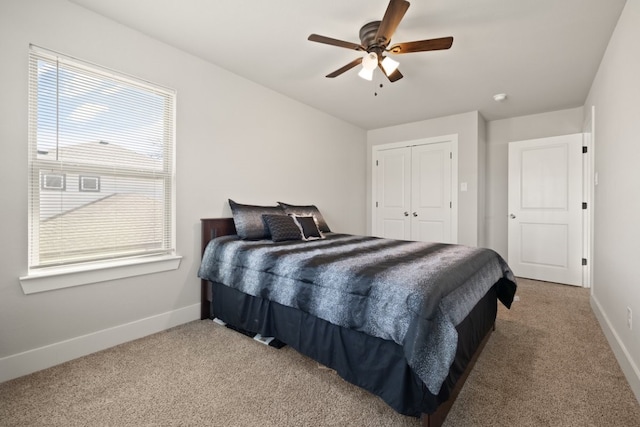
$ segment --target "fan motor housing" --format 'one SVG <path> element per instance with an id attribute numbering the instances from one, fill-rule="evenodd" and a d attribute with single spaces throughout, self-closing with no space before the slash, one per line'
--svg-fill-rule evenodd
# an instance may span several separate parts
<path id="1" fill-rule="evenodd" d="M 379 27 L 382 21 L 374 21 L 368 23 L 361 27 L 359 34 L 362 46 L 366 48 L 367 52 L 370 52 L 376 50 L 375 48 L 379 49 L 384 50 L 386 46 L 384 45 L 378 45 L 375 38 Z"/>

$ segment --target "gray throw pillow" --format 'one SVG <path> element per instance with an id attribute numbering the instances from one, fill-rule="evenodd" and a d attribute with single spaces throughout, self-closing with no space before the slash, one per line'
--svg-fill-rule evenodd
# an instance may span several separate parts
<path id="1" fill-rule="evenodd" d="M 280 206 L 262 206 L 239 204 L 229 198 L 229 205 L 230 205 L 237 233 L 240 238 L 247 240 L 254 240 L 267 239 L 271 237 L 268 229 L 264 222 L 262 216 L 266 214 L 281 215 L 286 216 L 283 210 Z"/>
<path id="2" fill-rule="evenodd" d="M 331 231 L 319 210 L 315 205 L 292 205 L 282 202 L 278 202 L 286 214 L 291 214 L 297 216 L 313 216 L 320 231 L 323 232 L 329 232 Z"/>
<path id="3" fill-rule="evenodd" d="M 302 232 L 304 240 L 311 240 L 320 239 L 324 238 L 317 225 L 313 216 L 293 216 L 292 217 Z"/>
<path id="4" fill-rule="evenodd" d="M 300 229 L 291 216 L 283 215 L 272 215 L 264 214 L 263 218 L 269 230 L 271 237 L 274 242 L 297 240 L 302 240 L 302 234 Z"/>

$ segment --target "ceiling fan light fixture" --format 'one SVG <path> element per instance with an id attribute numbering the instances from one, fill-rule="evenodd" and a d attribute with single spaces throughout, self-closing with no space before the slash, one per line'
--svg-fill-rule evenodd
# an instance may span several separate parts
<path id="1" fill-rule="evenodd" d="M 373 71 L 377 66 L 378 64 L 378 56 L 375 52 L 371 52 L 366 54 L 363 58 L 362 63 L 363 69 L 369 70 Z"/>
<path id="2" fill-rule="evenodd" d="M 387 76 L 391 75 L 398 67 L 400 63 L 396 61 L 387 56 L 382 60 L 381 64 L 384 71 Z"/>
<path id="3" fill-rule="evenodd" d="M 372 21 L 365 24 L 361 27 L 359 32 L 360 44 L 315 34 L 309 35 L 308 40 L 314 42 L 330 45 L 366 53 L 361 57 L 357 57 L 347 64 L 333 72 L 326 75 L 327 78 L 334 78 L 362 63 L 363 68 L 359 74 L 363 79 L 372 80 L 372 71 L 379 66 L 390 82 L 395 82 L 404 77 L 399 70 L 397 62 L 384 56 L 385 52 L 397 54 L 443 50 L 451 48 L 453 41 L 453 37 L 445 37 L 400 43 L 388 47 L 396 29 L 402 20 L 410 5 L 408 0 L 389 0 L 389 4 L 381 21 Z"/>
<path id="4" fill-rule="evenodd" d="M 358 74 L 360 77 L 366 80 L 371 81 L 373 78 L 373 74 L 374 70 L 372 69 L 368 69 L 364 67 L 363 67 Z"/>

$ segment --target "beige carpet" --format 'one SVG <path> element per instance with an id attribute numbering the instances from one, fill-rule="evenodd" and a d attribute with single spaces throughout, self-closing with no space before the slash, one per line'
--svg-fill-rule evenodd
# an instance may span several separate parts
<path id="1" fill-rule="evenodd" d="M 287 347 L 277 351 L 209 321 L 197 321 L 14 380 L 0 384 L 0 426 L 407 426 L 419 426 L 419 420 L 397 414 L 376 397 L 340 379 L 337 375 Z M 640 408 L 623 376 L 590 308 L 588 290 L 520 279 L 518 297 L 511 311 L 500 308 L 497 326 L 446 421 L 447 426 L 640 426 Z"/>

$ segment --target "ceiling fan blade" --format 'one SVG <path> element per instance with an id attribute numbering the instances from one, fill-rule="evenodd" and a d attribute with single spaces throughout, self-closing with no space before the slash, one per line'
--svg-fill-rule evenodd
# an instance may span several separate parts
<path id="1" fill-rule="evenodd" d="M 391 82 L 395 82 L 399 80 L 404 77 L 403 76 L 402 74 L 397 68 L 391 75 L 387 76 L 390 81 Z"/>
<path id="2" fill-rule="evenodd" d="M 388 49 L 389 52 L 396 54 L 403 54 L 407 53 L 449 49 L 452 45 L 453 41 L 453 37 L 445 37 L 434 39 L 424 40 L 402 43 L 395 44 Z"/>
<path id="3" fill-rule="evenodd" d="M 328 78 L 333 78 L 338 76 L 356 66 L 362 63 L 362 57 L 359 57 L 354 60 L 346 65 L 335 71 L 325 76 Z"/>
<path id="4" fill-rule="evenodd" d="M 390 0 L 388 7 L 376 33 L 375 40 L 377 43 L 385 45 L 388 44 L 404 15 L 409 7 L 410 3 L 405 0 Z"/>
<path id="5" fill-rule="evenodd" d="M 316 34 L 311 34 L 307 40 L 316 42 L 330 45 L 354 50 L 361 51 L 365 50 L 364 47 L 358 44 L 340 40 L 320 35 Z"/>
<path id="6" fill-rule="evenodd" d="M 378 66 L 382 72 L 386 75 L 390 82 L 394 82 L 403 78 L 403 76 L 399 69 L 394 70 L 391 74 L 387 75 L 383 67 L 382 66 L 379 62 Z"/>

